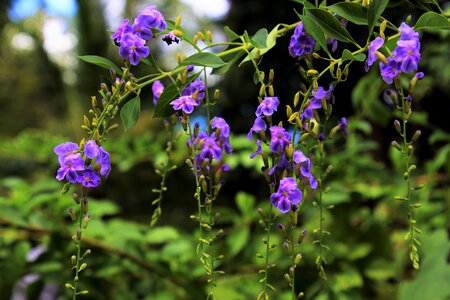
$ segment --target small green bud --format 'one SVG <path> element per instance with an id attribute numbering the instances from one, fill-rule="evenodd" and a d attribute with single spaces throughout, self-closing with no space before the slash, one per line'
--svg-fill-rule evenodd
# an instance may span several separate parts
<path id="1" fill-rule="evenodd" d="M 294 261 L 296 265 L 298 265 L 302 258 L 302 256 L 299 252 L 296 256 Z"/>
<path id="2" fill-rule="evenodd" d="M 391 145 L 397 149 L 397 150 L 402 151 L 402 148 L 400 144 L 396 141 L 392 141 L 391 144 Z"/>
<path id="3" fill-rule="evenodd" d="M 76 260 L 77 260 L 75 255 L 72 255 L 71 257 L 71 261 L 72 265 L 76 265 Z"/>
<path id="4" fill-rule="evenodd" d="M 400 122 L 399 120 L 395 120 L 394 122 L 394 126 L 395 126 L 397 132 L 401 135 L 402 135 L 402 131 Z"/>
<path id="5" fill-rule="evenodd" d="M 411 140 L 413 142 L 417 141 L 421 135 L 421 130 L 417 130 L 414 134 Z"/>

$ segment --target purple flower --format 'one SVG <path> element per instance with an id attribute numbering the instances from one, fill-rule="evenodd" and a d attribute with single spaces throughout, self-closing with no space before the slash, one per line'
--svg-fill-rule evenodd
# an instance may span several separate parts
<path id="1" fill-rule="evenodd" d="M 100 165 L 100 174 L 103 176 L 107 177 L 109 174 L 111 169 L 110 162 L 110 156 L 108 152 L 101 147 L 99 147 L 99 152 L 95 162 Z"/>
<path id="2" fill-rule="evenodd" d="M 222 150 L 218 145 L 214 137 L 205 137 L 207 138 L 203 139 L 204 143 L 203 145 L 199 157 L 203 160 L 208 158 L 210 160 L 215 159 L 220 160 L 222 156 Z"/>
<path id="3" fill-rule="evenodd" d="M 175 110 L 183 110 L 183 112 L 187 114 L 191 114 L 193 112 L 194 108 L 194 107 L 200 105 L 190 96 L 182 96 L 176 99 L 169 103 L 173 106 L 174 111 Z"/>
<path id="4" fill-rule="evenodd" d="M 268 175 L 272 176 L 273 175 L 278 173 L 279 174 L 283 172 L 285 170 L 289 171 L 291 169 L 291 165 L 285 154 L 283 153 L 281 156 L 281 157 L 277 163 L 269 170 Z"/>
<path id="5" fill-rule="evenodd" d="M 216 135 L 217 142 L 225 152 L 225 153 L 230 154 L 232 153 L 232 148 L 231 146 L 229 136 L 230 138 L 230 127 L 224 119 L 220 117 L 214 117 L 211 121 L 211 128 L 216 130 L 215 137 Z"/>
<path id="6" fill-rule="evenodd" d="M 219 137 L 222 138 L 228 138 L 230 135 L 230 127 L 224 119 L 220 117 L 214 117 L 211 121 L 211 128 L 214 129 L 220 130 L 220 134 Z"/>
<path id="7" fill-rule="evenodd" d="M 158 101 L 160 96 L 164 90 L 164 85 L 160 82 L 162 81 L 156 80 L 152 85 L 153 98 L 153 102 L 155 105 Z"/>
<path id="8" fill-rule="evenodd" d="M 135 21 L 142 25 L 142 26 L 150 28 L 156 28 L 160 31 L 164 31 L 167 27 L 167 24 L 164 19 L 163 15 L 156 9 L 156 6 L 146 6 L 137 17 Z"/>
<path id="9" fill-rule="evenodd" d="M 251 160 L 252 159 L 257 155 L 261 154 L 262 150 L 261 141 L 259 139 L 256 141 L 257 149 L 254 153 L 253 152 L 250 156 Z"/>
<path id="10" fill-rule="evenodd" d="M 281 179 L 277 192 L 273 193 L 270 197 L 273 206 L 278 208 L 282 213 L 286 213 L 290 210 L 293 205 L 297 206 L 302 199 L 302 192 L 297 188 L 297 184 L 295 180 L 291 177 L 288 177 Z"/>
<path id="11" fill-rule="evenodd" d="M 388 62 L 389 63 L 385 64 L 382 62 L 380 62 L 380 72 L 383 79 L 386 83 L 391 84 L 392 84 L 393 80 L 401 70 L 401 62 L 396 60 L 392 57 L 388 57 Z"/>
<path id="12" fill-rule="evenodd" d="M 174 42 L 178 44 L 180 40 L 179 39 L 174 33 L 173 31 L 170 31 L 162 40 L 166 42 L 168 46 L 169 45 L 170 45 Z"/>
<path id="13" fill-rule="evenodd" d="M 87 167 L 89 168 L 83 170 L 79 172 L 77 182 L 81 183 L 84 187 L 91 188 L 97 187 L 100 183 L 101 180 L 98 174 L 93 170 L 91 166 Z"/>
<path id="14" fill-rule="evenodd" d="M 54 147 L 54 153 L 58 155 L 58 159 L 60 163 L 64 160 L 64 158 L 74 153 L 79 150 L 78 145 L 75 143 L 71 142 L 68 142 L 61 144 Z"/>
<path id="15" fill-rule="evenodd" d="M 87 158 L 92 159 L 98 156 L 99 152 L 99 147 L 95 141 L 93 140 L 89 140 L 84 146 L 84 154 Z"/>
<path id="16" fill-rule="evenodd" d="M 295 163 L 297 168 L 299 168 L 301 174 L 301 178 L 307 178 L 312 189 L 316 189 L 317 187 L 317 182 L 314 177 L 311 170 L 312 164 L 310 159 L 304 155 L 302 151 L 298 150 L 297 149 L 294 153 L 293 157 L 294 163 Z"/>
<path id="17" fill-rule="evenodd" d="M 129 21 L 128 19 L 124 19 L 120 27 L 113 33 L 111 37 L 114 41 L 116 44 L 120 45 L 121 40 L 124 34 L 129 33 L 130 33 L 133 31 L 131 26 L 127 24 L 129 23 Z"/>
<path id="18" fill-rule="evenodd" d="M 343 118 L 341 118 L 338 122 L 339 129 L 343 131 L 344 136 L 348 136 L 347 125 L 347 120 L 344 116 Z"/>
<path id="19" fill-rule="evenodd" d="M 384 45 L 384 41 L 381 37 L 377 37 L 370 43 L 368 51 L 368 55 L 367 59 L 365 63 L 365 70 L 367 73 L 370 67 L 377 59 L 377 57 L 375 53 L 377 51 Z"/>
<path id="20" fill-rule="evenodd" d="M 140 21 L 140 19 L 136 18 L 132 26 L 132 31 L 134 35 L 146 41 L 150 40 L 153 36 L 153 34 L 152 30 L 148 27 L 147 26 L 145 22 Z"/>
<path id="21" fill-rule="evenodd" d="M 188 73 L 193 71 L 194 69 L 194 65 L 191 64 L 186 66 L 186 70 Z"/>
<path id="22" fill-rule="evenodd" d="M 263 101 L 261 102 L 257 108 L 256 113 L 255 113 L 257 117 L 260 117 L 261 115 L 270 116 L 276 111 L 280 102 L 279 101 L 277 97 L 265 97 Z"/>
<path id="23" fill-rule="evenodd" d="M 189 86 L 182 89 L 182 96 L 192 96 L 198 90 L 197 101 L 200 105 L 201 101 L 205 98 L 205 93 L 206 87 L 203 81 L 197 78 L 196 80 L 192 82 Z"/>
<path id="24" fill-rule="evenodd" d="M 336 39 L 332 38 L 328 38 L 327 40 L 327 44 L 331 44 L 332 46 L 332 52 L 335 52 L 338 46 L 338 43 Z"/>
<path id="25" fill-rule="evenodd" d="M 304 30 L 303 22 L 300 22 L 296 27 L 293 34 L 290 39 L 289 49 L 288 47 L 289 52 L 292 57 L 298 57 L 302 55 L 311 53 L 315 44 L 315 40 Z"/>
<path id="26" fill-rule="evenodd" d="M 283 153 L 285 149 L 286 145 L 287 147 L 291 142 L 291 135 L 287 132 L 286 132 L 284 128 L 279 126 L 272 126 L 271 128 L 270 126 L 271 137 L 270 148 L 272 152 L 277 153 Z"/>
<path id="27" fill-rule="evenodd" d="M 395 49 L 392 52 L 392 56 L 388 57 L 388 62 L 386 65 L 380 62 L 380 69 L 382 78 L 386 83 L 391 84 L 396 76 L 401 72 L 408 73 L 417 70 L 419 61 L 421 56 L 420 51 L 420 47 L 419 34 L 410 27 L 406 23 L 402 23 L 400 27 L 400 38 Z"/>
<path id="28" fill-rule="evenodd" d="M 60 163 L 60 167 L 57 171 L 56 179 L 59 181 L 65 179 L 69 182 L 76 183 L 78 179 L 78 171 L 81 171 L 85 169 L 84 165 L 84 161 L 79 153 L 71 154 L 63 157 L 63 156 L 59 157 L 58 159 Z"/>
<path id="29" fill-rule="evenodd" d="M 122 38 L 120 43 L 119 54 L 122 58 L 129 59 L 131 64 L 135 66 L 139 63 L 140 58 L 146 58 L 149 54 L 149 48 L 145 46 L 145 41 L 137 36 L 129 33 L 122 36 Z"/>
<path id="30" fill-rule="evenodd" d="M 415 74 L 415 78 L 418 80 L 422 79 L 424 77 L 424 73 L 422 72 L 418 72 Z"/>
<path id="31" fill-rule="evenodd" d="M 335 86 L 331 85 L 330 85 L 328 90 L 325 90 L 323 87 L 319 86 L 317 90 L 312 93 L 313 97 L 310 99 L 310 103 L 301 114 L 300 117 L 302 119 L 306 118 L 309 119 L 314 119 L 313 110 L 318 109 L 322 107 L 322 99 L 328 99 L 332 98 L 332 92 Z"/>
<path id="32" fill-rule="evenodd" d="M 247 136 L 250 141 L 252 140 L 252 136 L 253 132 L 257 133 L 260 131 L 264 131 L 267 129 L 267 125 L 263 119 L 262 117 L 257 117 L 254 122 L 254 123 L 249 132 Z"/>

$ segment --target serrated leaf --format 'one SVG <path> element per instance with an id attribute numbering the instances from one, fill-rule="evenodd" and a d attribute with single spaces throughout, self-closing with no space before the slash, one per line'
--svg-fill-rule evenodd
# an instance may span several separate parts
<path id="1" fill-rule="evenodd" d="M 315 8 L 306 10 L 306 15 L 312 18 L 322 30 L 325 34 L 331 37 L 336 39 L 336 40 L 348 43 L 356 44 L 356 43 L 348 32 L 344 27 L 341 22 L 338 21 L 330 12 L 320 9 Z"/>
<path id="2" fill-rule="evenodd" d="M 369 5 L 367 15 L 368 24 L 369 32 L 369 36 L 371 36 L 373 29 L 379 18 L 387 6 L 389 0 L 372 0 Z"/>
<path id="3" fill-rule="evenodd" d="M 344 49 L 343 53 L 342 54 L 342 58 L 341 56 L 342 61 L 350 60 L 351 61 L 357 61 L 361 62 L 365 60 L 366 57 L 365 54 L 361 53 L 359 53 L 355 55 L 352 54 L 348 49 Z"/>
<path id="4" fill-rule="evenodd" d="M 109 70 L 110 69 L 114 69 L 117 74 L 122 75 L 122 70 L 111 61 L 103 57 L 94 55 L 85 55 L 77 57 L 88 63 L 96 65 Z"/>
<path id="5" fill-rule="evenodd" d="M 367 17 L 367 7 L 364 6 L 358 3 L 348 2 L 342 2 L 334 4 L 328 7 L 331 11 L 353 23 L 359 25 L 367 25 L 368 22 Z"/>
<path id="6" fill-rule="evenodd" d="M 327 46 L 327 42 L 325 38 L 325 34 L 315 21 L 314 19 L 306 15 L 299 15 L 303 23 L 306 30 L 326 53 L 329 54 L 329 52 Z"/>
<path id="7" fill-rule="evenodd" d="M 169 116 L 174 113 L 174 109 L 170 106 L 170 102 L 179 96 L 182 89 L 188 85 L 193 81 L 199 76 L 200 72 L 191 75 L 183 85 L 181 85 L 179 89 L 173 84 L 166 87 L 160 97 L 155 107 L 154 113 L 153 117 L 165 117 Z"/>
<path id="8" fill-rule="evenodd" d="M 139 118 L 140 114 L 140 98 L 141 97 L 137 96 L 136 97 L 130 100 L 122 106 L 120 113 L 121 118 L 125 128 L 125 130 L 132 128 L 135 126 Z"/>
<path id="9" fill-rule="evenodd" d="M 192 55 L 186 58 L 179 66 L 193 65 L 206 67 L 217 68 L 225 65 L 226 64 L 221 58 L 214 54 L 209 52 L 200 52 Z"/>
<path id="10" fill-rule="evenodd" d="M 263 49 L 267 47 L 266 43 L 268 35 L 268 33 L 267 29 L 263 28 L 261 29 L 259 29 L 251 39 L 251 43 L 254 47 L 259 49 Z"/>
<path id="11" fill-rule="evenodd" d="M 441 15 L 434 12 L 426 12 L 418 19 L 414 28 L 416 30 L 439 29 L 450 30 L 450 22 L 448 19 Z"/>

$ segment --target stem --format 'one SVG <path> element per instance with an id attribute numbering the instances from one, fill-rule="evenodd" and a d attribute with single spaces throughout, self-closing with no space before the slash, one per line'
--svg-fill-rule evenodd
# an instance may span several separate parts
<path id="1" fill-rule="evenodd" d="M 79 278 L 79 273 L 81 257 L 81 245 L 83 229 L 82 223 L 84 218 L 86 214 L 83 209 L 83 202 L 87 192 L 85 188 L 83 188 L 83 199 L 81 199 L 79 207 L 79 213 L 78 226 L 76 230 L 75 236 L 77 237 L 77 244 L 76 242 L 77 249 L 75 269 L 75 276 L 73 280 L 73 295 L 72 299 L 75 300 L 77 297 Z M 80 232 L 78 235 L 78 230 L 80 230 Z"/>
<path id="2" fill-rule="evenodd" d="M 292 300 L 296 300 L 297 296 L 295 290 L 295 267 L 296 269 L 295 258 L 294 235 L 294 231 L 296 227 L 292 219 L 291 224 L 290 232 L 291 248 L 290 252 L 291 258 L 291 268 L 292 272 L 290 272 L 291 280 L 291 290 Z M 297 211 L 293 211 L 292 214 L 297 214 Z"/>
<path id="3" fill-rule="evenodd" d="M 272 209 L 273 207 L 271 202 L 269 200 L 269 211 L 265 231 L 266 229 L 267 235 L 266 239 L 267 243 L 266 245 L 265 264 L 265 269 L 264 275 L 265 273 L 264 280 L 264 292 L 267 296 L 268 294 L 268 274 L 270 266 L 269 265 L 269 261 L 270 241 L 270 233 L 272 225 Z"/>

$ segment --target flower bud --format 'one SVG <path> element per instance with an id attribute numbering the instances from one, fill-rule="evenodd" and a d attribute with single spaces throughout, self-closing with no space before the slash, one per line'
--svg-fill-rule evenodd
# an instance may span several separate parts
<path id="1" fill-rule="evenodd" d="M 421 135 L 421 130 L 417 130 L 414 134 L 411 140 L 413 142 L 417 141 Z"/>
<path id="2" fill-rule="evenodd" d="M 91 250 L 89 249 L 87 249 L 82 256 L 82 258 L 84 258 L 91 254 Z"/>
<path id="3" fill-rule="evenodd" d="M 286 239 L 287 235 L 286 230 L 283 224 L 279 223 L 278 226 L 277 226 L 283 239 Z"/>
<path id="4" fill-rule="evenodd" d="M 82 207 L 83 213 L 87 213 L 88 209 L 88 199 L 86 198 L 85 197 L 82 201 Z"/>
<path id="5" fill-rule="evenodd" d="M 207 38 L 209 42 L 212 42 L 212 32 L 208 30 L 206 33 L 207 33 Z"/>
<path id="6" fill-rule="evenodd" d="M 86 268 L 87 267 L 87 263 L 83 263 L 79 268 L 78 272 L 79 271 L 80 272 Z"/>
<path id="7" fill-rule="evenodd" d="M 75 255 L 72 255 L 71 257 L 71 261 L 72 265 L 76 265 L 76 260 L 77 260 Z"/>
<path id="8" fill-rule="evenodd" d="M 410 156 L 411 156 L 414 150 L 414 147 L 412 145 L 408 145 L 407 150 L 407 155 Z"/>
<path id="9" fill-rule="evenodd" d="M 395 126 L 397 132 L 401 135 L 402 135 L 402 131 L 400 122 L 399 120 L 395 120 L 394 122 L 394 126 Z"/>
<path id="10" fill-rule="evenodd" d="M 380 52 L 379 51 L 375 51 L 375 54 L 382 63 L 386 65 L 388 64 L 387 58 Z"/>
<path id="11" fill-rule="evenodd" d="M 203 41 L 205 41 L 205 38 L 203 33 L 199 31 L 197 34 L 199 38 Z"/>
<path id="12" fill-rule="evenodd" d="M 273 97 L 274 95 L 274 90 L 273 85 L 269 85 L 269 96 Z"/>
<path id="13" fill-rule="evenodd" d="M 73 208 L 69 208 L 69 214 L 73 222 L 75 222 L 77 219 L 74 212 Z"/>
<path id="14" fill-rule="evenodd" d="M 387 26 L 387 21 L 386 19 L 380 24 L 379 33 L 380 37 L 384 39 L 385 39 L 385 37 L 384 32 Z"/>
<path id="15" fill-rule="evenodd" d="M 83 219 L 83 228 L 86 229 L 88 225 L 90 220 L 91 220 L 91 218 L 90 214 L 86 214 L 86 215 Z"/>
<path id="16" fill-rule="evenodd" d="M 288 105 L 286 105 L 286 114 L 289 119 L 291 118 L 293 111 L 292 113 L 292 108 Z"/>
<path id="17" fill-rule="evenodd" d="M 175 21 L 175 27 L 176 27 L 180 26 L 181 20 L 181 16 L 177 16 L 177 17 Z"/>
<path id="18" fill-rule="evenodd" d="M 196 45 L 198 41 L 198 35 L 194 35 L 193 40 L 194 44 Z"/>
<path id="19" fill-rule="evenodd" d="M 302 243 L 307 234 L 307 230 L 303 230 L 300 234 L 298 238 L 298 242 L 299 244 Z"/>
<path id="20" fill-rule="evenodd" d="M 219 89 L 215 89 L 213 98 L 216 102 L 218 100 L 220 95 L 220 91 Z"/>
<path id="21" fill-rule="evenodd" d="M 300 92 L 299 91 L 295 94 L 293 102 L 294 107 L 298 107 L 297 106 L 299 103 L 300 96 Z"/>
<path id="22" fill-rule="evenodd" d="M 391 145 L 397 149 L 397 150 L 402 151 L 402 148 L 400 144 L 396 141 L 392 141 L 391 144 Z"/>
<path id="23" fill-rule="evenodd" d="M 302 258 L 302 255 L 299 253 L 298 253 L 295 258 L 294 262 L 297 266 L 298 265 Z"/>
<path id="24" fill-rule="evenodd" d="M 311 69 L 306 72 L 308 76 L 315 76 L 319 74 L 319 73 L 318 71 L 314 69 Z"/>

